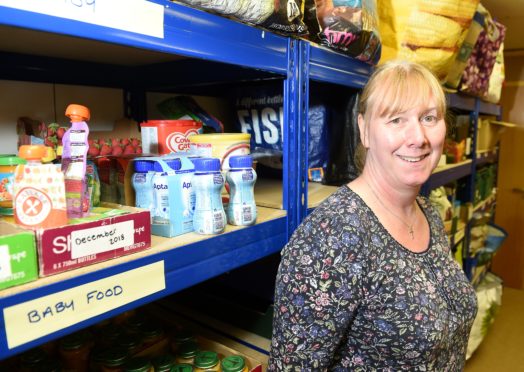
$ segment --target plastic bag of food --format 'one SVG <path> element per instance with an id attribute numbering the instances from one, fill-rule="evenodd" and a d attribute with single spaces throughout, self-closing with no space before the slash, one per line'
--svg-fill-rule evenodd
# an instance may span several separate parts
<path id="1" fill-rule="evenodd" d="M 310 31 L 311 39 L 324 45 L 342 52 L 358 59 L 375 65 L 380 58 L 380 50 L 381 44 L 378 29 L 378 17 L 376 9 L 376 0 L 306 0 L 306 12 L 305 21 Z"/>
<path id="2" fill-rule="evenodd" d="M 444 81 L 457 53 L 465 38 L 480 0 L 377 0 L 377 7 L 379 18 L 379 30 L 382 42 L 382 54 L 380 63 L 394 59 L 404 59 L 420 63 L 426 66 L 440 79 Z"/>
<path id="3" fill-rule="evenodd" d="M 488 93 L 489 80 L 497 57 L 498 52 L 504 40 L 506 28 L 498 22 L 491 19 L 486 19 L 485 28 L 480 34 L 463 73 L 461 83 L 459 89 L 464 92 L 480 97 L 485 97 Z"/>
<path id="4" fill-rule="evenodd" d="M 303 21 L 303 17 L 304 5 L 302 0 L 178 0 L 181 2 L 202 9 L 231 17 L 250 24 L 260 26 L 278 32 L 292 34 L 307 34 L 307 28 Z"/>

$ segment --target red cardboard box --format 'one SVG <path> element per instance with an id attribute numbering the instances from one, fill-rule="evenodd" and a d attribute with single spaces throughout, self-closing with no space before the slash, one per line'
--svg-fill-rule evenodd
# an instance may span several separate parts
<path id="1" fill-rule="evenodd" d="M 151 246 L 151 234 L 150 211 L 122 206 L 116 206 L 120 209 L 130 210 L 130 213 L 106 218 L 94 221 L 54 228 L 42 229 L 36 231 L 39 266 L 39 276 L 42 277 L 55 274 L 115 258 L 121 256 L 145 250 Z"/>

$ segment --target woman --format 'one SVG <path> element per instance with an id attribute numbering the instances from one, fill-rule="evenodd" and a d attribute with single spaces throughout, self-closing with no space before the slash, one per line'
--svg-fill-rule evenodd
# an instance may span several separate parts
<path id="1" fill-rule="evenodd" d="M 475 293 L 458 264 L 451 258 L 449 245 L 438 213 L 429 203 L 428 199 L 418 196 L 422 184 L 429 178 L 441 155 L 446 132 L 444 116 L 446 111 L 445 97 L 438 81 L 426 68 L 413 63 L 396 61 L 387 63 L 376 70 L 363 90 L 359 104 L 358 122 L 361 140 L 366 152 L 363 170 L 358 178 L 342 187 L 317 208 L 298 228 L 283 251 L 276 284 L 273 332 L 269 371 L 400 371 L 458 371 L 463 370 L 468 337 L 477 309 Z"/>

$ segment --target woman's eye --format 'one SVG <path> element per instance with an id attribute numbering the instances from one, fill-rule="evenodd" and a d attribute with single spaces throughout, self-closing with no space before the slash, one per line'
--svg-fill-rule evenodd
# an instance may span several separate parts
<path id="1" fill-rule="evenodd" d="M 400 124 L 401 122 L 401 118 L 395 118 L 391 120 L 388 122 L 391 124 Z"/>
<path id="2" fill-rule="evenodd" d="M 424 124 L 433 124 L 437 122 L 437 117 L 433 115 L 427 115 L 422 118 L 423 125 Z"/>

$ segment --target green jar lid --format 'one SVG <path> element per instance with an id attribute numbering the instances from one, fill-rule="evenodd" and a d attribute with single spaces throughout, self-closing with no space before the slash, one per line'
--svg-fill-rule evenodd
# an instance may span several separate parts
<path id="1" fill-rule="evenodd" d="M 211 351 L 199 351 L 195 357 L 194 362 L 195 367 L 203 369 L 207 368 L 211 368 L 219 363 L 218 353 Z"/>
<path id="2" fill-rule="evenodd" d="M 169 354 L 167 354 L 154 358 L 152 361 L 153 365 L 155 369 L 155 372 L 167 372 L 171 371 L 171 369 L 175 364 L 175 357 Z"/>
<path id="3" fill-rule="evenodd" d="M 147 318 L 141 314 L 137 314 L 127 319 L 126 323 L 126 328 L 130 331 L 134 332 L 138 332 L 140 331 L 140 327 L 146 323 L 147 322 Z"/>
<path id="4" fill-rule="evenodd" d="M 177 364 L 171 368 L 170 372 L 193 372 L 194 369 L 192 365 L 190 364 Z"/>
<path id="5" fill-rule="evenodd" d="M 155 338 L 164 334 L 164 331 L 161 325 L 153 322 L 147 322 L 143 324 L 139 327 L 139 332 L 143 335 L 144 339 L 146 339 Z"/>
<path id="6" fill-rule="evenodd" d="M 48 356 L 46 352 L 41 348 L 37 347 L 29 350 L 23 353 L 20 358 L 20 362 L 25 366 L 30 367 L 28 366 L 33 366 L 43 361 L 48 358 Z"/>
<path id="7" fill-rule="evenodd" d="M 12 216 L 14 215 L 13 210 L 13 208 L 0 208 L 0 215 L 8 216 Z"/>
<path id="8" fill-rule="evenodd" d="M 191 358 L 195 356 L 196 356 L 198 349 L 198 344 L 194 341 L 188 341 L 179 345 L 178 350 L 178 355 L 183 358 Z"/>
<path id="9" fill-rule="evenodd" d="M 126 333 L 119 335 L 119 336 L 115 341 L 116 345 L 125 348 L 129 351 L 132 351 L 136 349 L 141 346 L 143 342 L 143 338 L 140 334 L 132 333 Z"/>
<path id="10" fill-rule="evenodd" d="M 65 350 L 71 350 L 78 349 L 85 345 L 88 340 L 88 335 L 86 332 L 82 331 L 81 332 L 77 332 L 66 336 L 60 340 L 60 347 Z"/>
<path id="11" fill-rule="evenodd" d="M 101 339 L 102 342 L 106 344 L 110 344 L 112 343 L 120 337 L 125 331 L 123 327 L 118 325 L 113 324 L 109 324 L 104 326 L 99 330 L 98 334 Z"/>
<path id="12" fill-rule="evenodd" d="M 118 346 L 114 346 L 105 350 L 105 351 L 101 357 L 101 361 L 103 365 L 109 366 L 111 367 L 120 366 L 124 364 L 128 357 L 128 349 Z"/>
<path id="13" fill-rule="evenodd" d="M 175 343 L 181 344 L 181 343 L 189 341 L 194 341 L 194 336 L 192 332 L 188 330 L 182 329 L 184 330 L 180 330 L 175 333 L 174 338 Z"/>
<path id="14" fill-rule="evenodd" d="M 243 357 L 237 355 L 233 355 L 231 356 L 226 357 L 221 361 L 222 371 L 225 372 L 239 372 L 243 370 L 245 366 L 245 361 Z"/>
<path id="15" fill-rule="evenodd" d="M 124 368 L 123 368 L 125 372 L 147 372 L 152 368 L 152 364 L 151 363 L 148 359 L 141 357 L 137 357 L 129 360 L 124 364 Z"/>
<path id="16" fill-rule="evenodd" d="M 0 166 L 15 166 L 21 164 L 26 164 L 26 160 L 19 157 L 15 155 L 5 155 L 0 157 Z"/>

